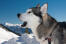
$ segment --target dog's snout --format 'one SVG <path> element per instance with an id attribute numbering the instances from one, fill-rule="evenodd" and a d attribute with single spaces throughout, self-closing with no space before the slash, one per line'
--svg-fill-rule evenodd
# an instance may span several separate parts
<path id="1" fill-rule="evenodd" d="M 18 12 L 17 17 L 20 17 L 21 14 L 19 13 Z"/>

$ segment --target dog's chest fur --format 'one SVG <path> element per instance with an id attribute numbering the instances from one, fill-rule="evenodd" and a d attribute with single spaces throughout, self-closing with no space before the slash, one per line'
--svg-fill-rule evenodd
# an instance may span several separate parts
<path id="1" fill-rule="evenodd" d="M 43 22 L 45 23 L 41 23 L 37 28 L 35 31 L 36 34 L 37 32 L 36 36 L 37 35 L 36 37 L 38 37 L 38 39 L 42 40 L 40 41 L 45 40 L 46 37 L 50 37 L 47 35 L 50 35 L 50 33 L 53 29 L 52 35 L 50 36 L 52 40 L 53 44 L 63 44 L 63 27 L 60 27 L 59 23 L 54 20 L 56 19 L 54 19 L 50 16 L 48 16 L 47 19 L 43 19 Z M 47 24 L 48 24 L 48 25 L 47 26 Z"/>

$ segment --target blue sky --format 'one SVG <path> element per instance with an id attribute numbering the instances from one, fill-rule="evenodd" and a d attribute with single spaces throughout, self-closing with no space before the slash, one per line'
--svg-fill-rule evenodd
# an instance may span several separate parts
<path id="1" fill-rule="evenodd" d="M 0 23 L 2 23 L 7 22 L 16 24 L 17 23 L 21 23 L 17 17 L 17 13 L 22 13 L 26 11 L 27 9 L 37 5 L 38 3 L 42 6 L 46 1 L 46 0 L 0 0 Z M 66 21 L 66 0 L 47 0 L 48 3 L 48 13 L 58 21 Z"/>

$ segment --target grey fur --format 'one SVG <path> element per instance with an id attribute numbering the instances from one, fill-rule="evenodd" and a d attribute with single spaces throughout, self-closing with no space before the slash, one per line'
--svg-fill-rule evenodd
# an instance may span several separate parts
<path id="1" fill-rule="evenodd" d="M 52 41 L 54 41 L 54 44 L 64 44 L 64 36 L 66 35 L 64 33 L 63 31 L 64 31 L 64 29 L 66 29 L 66 24 L 63 23 L 63 24 L 61 24 L 62 22 L 61 23 L 56 21 L 55 19 L 47 14 L 47 18 L 46 21 L 43 20 L 43 22 L 37 27 L 38 38 L 41 39 L 42 37 L 45 37 L 46 38 L 46 37 L 51 37 Z M 53 30 L 52 34 L 51 33 L 48 33 Z M 54 24 L 57 24 L 54 26 Z M 45 22 L 47 22 L 45 23 Z M 48 24 L 48 25 L 47 24 Z M 53 26 L 54 26 L 54 27 Z M 48 34 L 49 34 L 49 35 Z M 51 35 L 50 35 L 51 34 Z M 66 38 L 66 37 L 65 37 Z M 65 40 L 66 40 L 66 39 Z M 65 44 L 66 44 L 66 43 Z"/>
<path id="2" fill-rule="evenodd" d="M 66 36 L 65 38 L 66 34 L 66 23 L 60 22 L 58 22 L 52 17 L 48 14 L 46 12 L 47 18 L 48 19 L 43 19 L 42 12 L 40 10 L 41 7 L 37 6 L 38 7 L 29 8 L 32 9 L 31 13 L 32 11 L 34 15 L 39 17 L 40 19 L 40 24 L 37 28 L 36 30 L 38 35 L 39 40 L 40 39 L 44 37 L 44 38 L 49 37 L 51 37 L 52 41 L 54 41 L 54 44 L 64 44 L 65 43 L 66 44 L 65 42 L 66 38 L 65 40 Z M 29 13 L 30 13 L 30 12 L 29 11 Z M 19 18 L 19 15 L 18 16 Z M 44 16 L 44 18 L 45 18 L 45 17 Z"/>
<path id="3" fill-rule="evenodd" d="M 34 7 L 32 8 L 31 8 L 33 13 L 35 13 L 33 14 L 39 17 L 42 18 L 41 14 L 42 14 L 40 10 L 41 7 Z"/>

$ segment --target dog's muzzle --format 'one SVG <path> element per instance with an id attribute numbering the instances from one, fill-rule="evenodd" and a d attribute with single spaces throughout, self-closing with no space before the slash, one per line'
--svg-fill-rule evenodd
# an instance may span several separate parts
<path id="1" fill-rule="evenodd" d="M 24 22 L 21 26 L 21 27 L 25 27 L 27 24 L 27 22 L 25 20 Z M 21 15 L 19 12 L 17 15 L 18 19 Z"/>

